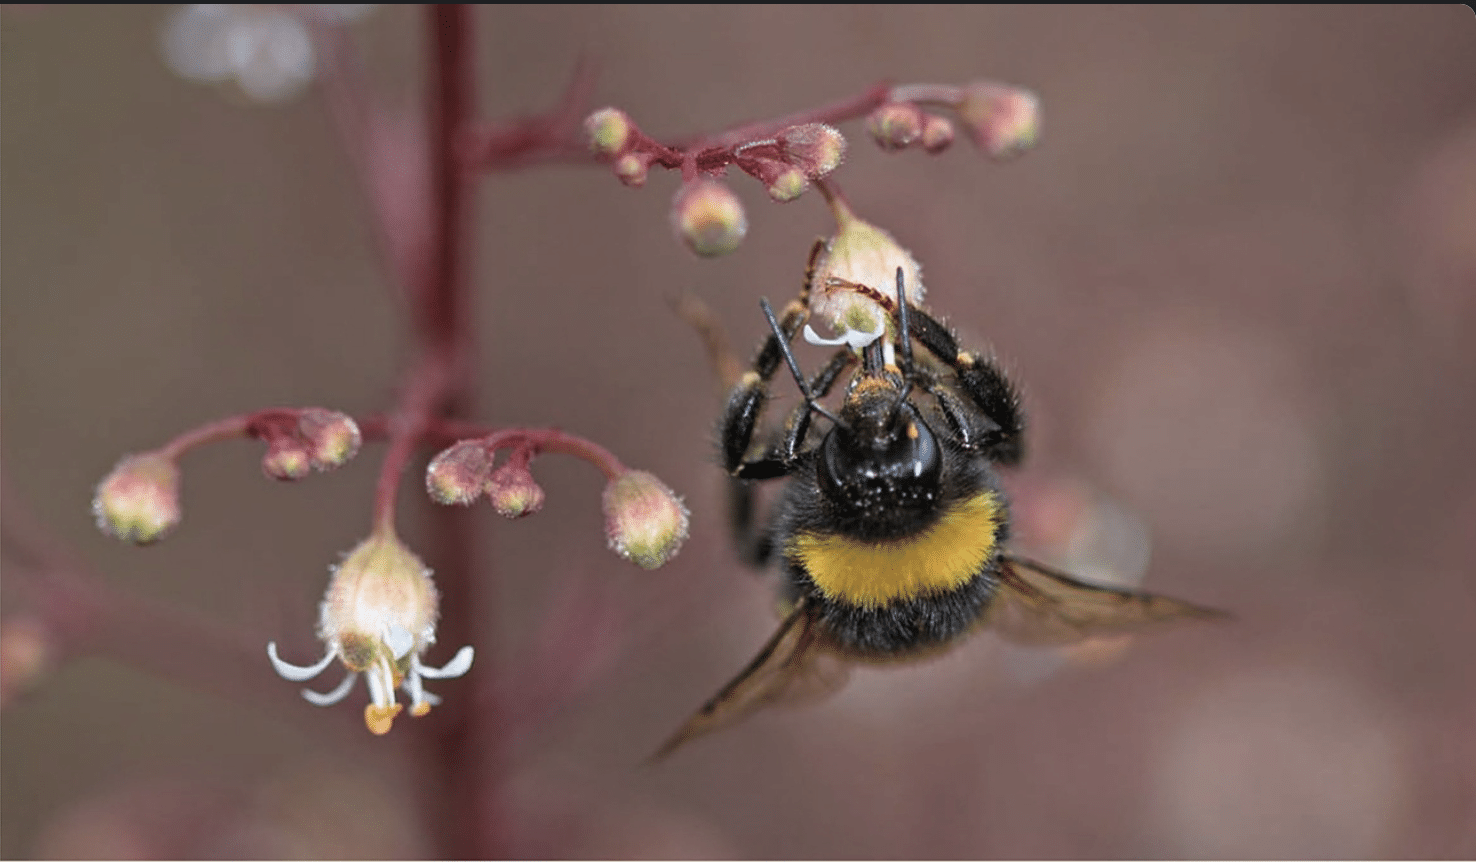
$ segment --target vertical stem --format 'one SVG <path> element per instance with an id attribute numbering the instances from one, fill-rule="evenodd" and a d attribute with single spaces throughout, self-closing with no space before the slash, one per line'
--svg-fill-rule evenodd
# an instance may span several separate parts
<path id="1" fill-rule="evenodd" d="M 417 292 L 421 348 L 427 357 L 442 356 L 447 373 L 442 399 L 433 407 L 443 419 L 467 417 L 472 409 L 471 375 L 474 347 L 469 285 L 471 176 L 461 165 L 459 146 L 474 116 L 475 74 L 471 9 L 463 4 L 439 4 L 428 10 L 431 230 L 432 244 L 427 282 Z M 443 596 L 440 640 L 447 644 L 476 643 L 479 668 L 466 679 L 473 690 L 446 699 L 426 741 L 425 762 L 431 782 L 427 796 L 431 826 L 444 858 L 487 858 L 507 853 L 491 808 L 496 803 L 495 749 L 496 703 L 491 693 L 490 675 L 497 659 L 490 648 L 491 639 L 474 624 L 479 601 L 471 526 L 468 512 L 453 507 L 440 509 L 433 518 L 427 548 Z"/>

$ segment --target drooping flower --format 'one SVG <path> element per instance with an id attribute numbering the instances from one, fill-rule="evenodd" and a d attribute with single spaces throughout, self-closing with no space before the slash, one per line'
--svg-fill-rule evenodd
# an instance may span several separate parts
<path id="1" fill-rule="evenodd" d="M 275 642 L 268 643 L 268 655 L 279 676 L 297 683 L 315 678 L 337 659 L 349 673 L 337 687 L 325 694 L 304 688 L 303 697 L 315 705 L 327 706 L 345 699 L 360 674 L 364 675 L 372 702 L 365 707 L 365 724 L 373 734 L 386 734 L 404 706 L 396 701 L 395 689 L 402 687 L 409 699 L 411 716 L 424 716 L 440 699 L 424 690 L 423 679 L 455 678 L 467 673 L 473 661 L 473 647 L 465 646 L 444 666 L 437 668 L 423 664 L 420 657 L 434 643 L 439 597 L 429 569 L 389 530 L 379 530 L 351 551 L 334 571 L 320 609 L 318 635 L 327 648 L 323 658 L 311 666 L 297 666 L 280 659 Z"/>

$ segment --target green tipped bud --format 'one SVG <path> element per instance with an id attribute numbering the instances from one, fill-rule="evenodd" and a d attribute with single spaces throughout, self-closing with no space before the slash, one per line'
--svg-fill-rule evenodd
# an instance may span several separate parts
<path id="1" fill-rule="evenodd" d="M 847 145 L 846 139 L 836 128 L 820 123 L 811 123 L 787 128 L 780 132 L 777 137 L 791 163 L 798 168 L 810 179 L 820 179 L 834 171 L 843 161 Z"/>
<path id="2" fill-rule="evenodd" d="M 426 473 L 426 489 L 431 499 L 442 505 L 469 505 L 481 495 L 491 472 L 492 460 L 480 442 L 473 440 L 463 440 L 437 454 L 429 463 Z"/>
<path id="3" fill-rule="evenodd" d="M 643 471 L 628 471 L 610 482 L 604 491 L 603 502 L 608 543 L 617 554 L 646 569 L 655 569 L 664 564 L 676 554 L 688 535 L 689 513 L 679 497 L 653 474 Z"/>
<path id="4" fill-rule="evenodd" d="M 719 256 L 730 253 L 740 245 L 747 231 L 746 215 L 739 199 L 725 184 L 711 179 L 702 178 L 683 185 L 675 195 L 672 211 L 672 225 L 677 235 L 695 254 L 705 257 Z"/>
<path id="5" fill-rule="evenodd" d="M 147 544 L 161 539 L 179 523 L 181 516 L 179 493 L 180 474 L 177 464 L 171 459 L 156 452 L 126 456 L 98 486 L 93 503 L 93 509 L 98 527 L 105 533 L 121 540 L 138 544 Z"/>
<path id="6" fill-rule="evenodd" d="M 633 188 L 643 187 L 647 179 L 649 171 L 650 157 L 640 153 L 627 153 L 616 158 L 612 164 L 612 170 L 618 179 L 624 184 Z"/>
<path id="7" fill-rule="evenodd" d="M 608 107 L 594 111 L 585 119 L 584 126 L 589 139 L 591 150 L 598 156 L 605 158 L 612 158 L 624 152 L 631 140 L 634 128 L 634 124 L 626 113 L 616 108 Z"/>
<path id="8" fill-rule="evenodd" d="M 809 181 L 803 172 L 797 168 L 791 167 L 778 173 L 774 180 L 767 185 L 767 190 L 771 198 L 776 202 L 785 203 L 796 199 L 804 193 L 809 187 Z"/>
<path id="9" fill-rule="evenodd" d="M 284 437 L 273 442 L 269 447 L 261 462 L 263 471 L 267 477 L 281 481 L 295 481 L 306 477 L 312 470 L 312 460 L 307 448 L 294 438 Z"/>
<path id="10" fill-rule="evenodd" d="M 937 154 L 947 149 L 953 143 L 955 136 L 955 131 L 953 123 L 945 117 L 933 114 L 924 114 L 920 143 L 924 150 L 931 154 Z"/>
<path id="11" fill-rule="evenodd" d="M 545 492 L 534 480 L 525 460 L 514 457 L 493 472 L 486 484 L 486 492 L 495 510 L 505 517 L 513 519 L 533 514 L 542 508 L 545 498 Z"/>
<path id="12" fill-rule="evenodd" d="M 896 102 L 882 105 L 870 114 L 867 122 L 868 130 L 879 145 L 885 150 L 894 151 L 905 149 L 920 138 L 923 128 L 923 114 L 917 106 L 909 102 Z"/>
<path id="13" fill-rule="evenodd" d="M 1038 98 L 1031 92 L 1022 88 L 991 82 L 975 82 L 965 87 L 964 98 L 956 109 L 976 145 L 992 158 L 1001 159 L 1016 156 L 1032 147 L 1040 136 L 1040 110 Z"/>
<path id="14" fill-rule="evenodd" d="M 320 471 L 335 469 L 350 461 L 358 452 L 362 442 L 361 431 L 352 417 L 340 412 L 317 408 L 309 408 L 301 411 L 298 421 L 298 433 L 307 443 L 307 451 L 313 468 Z"/>

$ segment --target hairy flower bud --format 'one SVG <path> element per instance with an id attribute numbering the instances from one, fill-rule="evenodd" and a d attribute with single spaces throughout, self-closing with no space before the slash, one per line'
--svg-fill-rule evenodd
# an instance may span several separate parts
<path id="1" fill-rule="evenodd" d="M 479 440 L 463 440 L 437 454 L 428 464 L 426 474 L 426 489 L 431 499 L 442 505 L 469 505 L 482 494 L 492 468 L 492 459 Z"/>
<path id="2" fill-rule="evenodd" d="M 789 202 L 796 199 L 804 193 L 809 187 L 809 181 L 803 172 L 797 168 L 791 167 L 780 172 L 766 187 L 772 200 L 782 203 Z"/>
<path id="3" fill-rule="evenodd" d="M 298 433 L 306 442 L 311 465 L 315 470 L 324 471 L 339 467 L 351 460 L 358 452 L 362 442 L 361 432 L 356 422 L 349 416 L 343 413 L 319 408 L 309 408 L 301 411 L 298 421 Z"/>
<path id="4" fill-rule="evenodd" d="M 823 339 L 807 325 L 804 338 L 813 343 L 831 345 L 845 343 L 857 349 L 885 333 L 890 316 L 874 297 L 895 298 L 896 272 L 901 266 L 909 302 L 920 303 L 925 295 L 919 266 L 910 253 L 883 230 L 857 217 L 842 205 L 836 212 L 840 228 L 828 244 L 817 265 L 811 288 L 810 307 L 812 316 L 829 324 L 837 334 L 837 338 Z"/>
<path id="5" fill-rule="evenodd" d="M 275 440 L 268 446 L 268 450 L 261 461 L 263 472 L 270 478 L 282 481 L 296 481 L 305 477 L 312 471 L 312 459 L 308 448 L 295 438 L 283 436 Z"/>
<path id="6" fill-rule="evenodd" d="M 584 120 L 584 126 L 589 139 L 591 150 L 598 156 L 605 158 L 612 158 L 624 152 L 631 140 L 634 124 L 626 113 L 616 108 L 606 107 L 593 112 Z"/>
<path id="7" fill-rule="evenodd" d="M 679 497 L 657 477 L 647 471 L 628 471 L 610 482 L 605 489 L 602 500 L 609 546 L 622 557 L 647 569 L 659 568 L 677 553 L 688 534 L 689 512 Z"/>
<path id="8" fill-rule="evenodd" d="M 846 138 L 836 129 L 823 123 L 811 123 L 786 128 L 779 133 L 776 138 L 792 165 L 799 169 L 810 179 L 820 179 L 832 172 L 842 163 L 846 150 Z"/>
<path id="9" fill-rule="evenodd" d="M 881 105 L 869 115 L 867 123 L 868 130 L 876 141 L 883 149 L 893 151 L 904 149 L 916 141 L 921 136 L 923 128 L 923 114 L 917 106 L 909 102 L 896 102 Z"/>
<path id="10" fill-rule="evenodd" d="M 701 178 L 684 184 L 675 195 L 672 211 L 673 230 L 689 249 L 700 256 L 708 257 L 724 255 L 736 249 L 746 235 L 747 227 L 746 214 L 738 198 L 725 184 L 712 179 Z"/>
<path id="11" fill-rule="evenodd" d="M 1033 146 L 1039 138 L 1040 116 L 1039 99 L 1026 89 L 981 80 L 965 87 L 964 97 L 957 109 L 960 118 L 964 121 L 975 144 L 992 158 L 1001 159 L 1018 155 Z"/>
<path id="12" fill-rule="evenodd" d="M 126 456 L 98 486 L 93 503 L 93 511 L 99 528 L 105 533 L 121 540 L 139 544 L 146 544 L 159 540 L 177 525 L 181 518 L 179 492 L 180 474 L 177 464 L 171 459 L 157 452 Z"/>
<path id="13" fill-rule="evenodd" d="M 924 114 L 920 143 L 924 150 L 931 154 L 941 153 L 952 145 L 955 135 L 954 125 L 948 118 L 934 114 Z"/>
<path id="14" fill-rule="evenodd" d="M 544 491 L 534 480 L 528 468 L 526 459 L 515 456 L 494 471 L 486 483 L 486 491 L 494 509 L 503 516 L 512 519 L 534 514 L 542 508 L 545 497 Z"/>
<path id="15" fill-rule="evenodd" d="M 616 158 L 612 164 L 612 171 L 621 182 L 627 186 L 634 188 L 643 187 L 648 177 L 651 160 L 649 156 L 639 153 L 627 153 Z"/>

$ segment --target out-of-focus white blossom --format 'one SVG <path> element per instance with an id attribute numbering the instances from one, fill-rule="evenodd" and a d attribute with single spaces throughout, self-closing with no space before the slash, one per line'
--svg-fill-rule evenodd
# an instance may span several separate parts
<path id="1" fill-rule="evenodd" d="M 233 80 L 251 100 L 268 103 L 282 102 L 298 95 L 313 78 L 316 57 L 308 27 L 310 20 L 337 25 L 354 20 L 374 8 L 371 4 L 278 6 L 265 5 L 188 4 L 177 8 L 161 28 L 161 46 L 167 65 L 183 78 L 204 83 L 222 83 Z"/>

